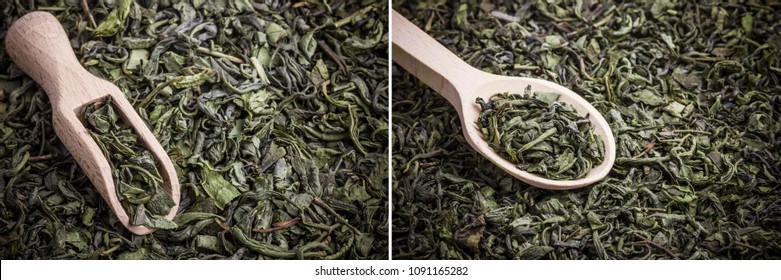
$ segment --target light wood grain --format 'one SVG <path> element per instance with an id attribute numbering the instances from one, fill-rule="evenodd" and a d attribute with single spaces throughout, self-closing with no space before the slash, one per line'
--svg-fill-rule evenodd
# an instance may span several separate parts
<path id="1" fill-rule="evenodd" d="M 7 32 L 5 43 L 6 49 L 10 57 L 23 71 L 40 85 L 47 94 L 52 105 L 53 126 L 57 135 L 124 226 L 133 233 L 140 235 L 149 234 L 155 230 L 142 226 L 132 226 L 127 214 L 119 202 L 109 164 L 98 146 L 80 120 L 80 116 L 86 105 L 110 95 L 118 112 L 134 130 L 143 144 L 160 163 L 158 167 L 164 180 L 164 186 L 176 204 L 164 218 L 171 220 L 177 212 L 180 199 L 180 187 L 173 164 L 161 145 L 118 88 L 109 82 L 96 77 L 85 70 L 77 60 L 63 27 L 51 14 L 44 12 L 31 12 L 16 21 Z"/>
<path id="2" fill-rule="evenodd" d="M 557 84 L 539 79 L 503 76 L 486 73 L 472 67 L 464 62 L 439 43 L 394 10 L 392 14 L 392 55 L 394 61 L 448 100 L 456 109 L 461 120 L 465 138 L 473 148 L 499 167 L 515 177 L 531 185 L 542 188 L 562 190 L 587 186 L 603 179 L 609 172 L 615 162 L 615 141 L 612 131 L 603 116 L 587 101 L 569 89 Z M 514 164 L 498 155 L 484 140 L 476 122 L 481 111 L 479 106 L 475 101 L 478 96 L 488 101 L 491 96 L 502 92 L 521 93 L 530 84 L 533 91 L 546 91 L 562 93 L 559 100 L 571 105 L 582 115 L 588 114 L 595 133 L 604 141 L 605 159 L 600 165 L 594 166 L 586 177 L 574 180 L 552 180 L 518 169 Z"/>

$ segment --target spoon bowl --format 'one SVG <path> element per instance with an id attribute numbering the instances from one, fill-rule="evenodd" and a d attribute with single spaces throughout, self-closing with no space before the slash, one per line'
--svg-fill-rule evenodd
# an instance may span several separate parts
<path id="1" fill-rule="evenodd" d="M 529 184 L 540 188 L 562 190 L 587 186 L 603 179 L 609 172 L 615 161 L 615 140 L 607 121 L 590 103 L 571 90 L 558 84 L 545 80 L 530 78 L 502 76 L 483 72 L 467 64 L 394 10 L 392 14 L 393 26 L 392 25 L 393 60 L 445 98 L 455 107 L 458 112 L 467 142 L 478 152 L 511 175 Z M 560 94 L 559 101 L 569 104 L 581 115 L 587 115 L 596 134 L 603 140 L 605 154 L 602 163 L 593 167 L 585 177 L 573 180 L 553 180 L 521 170 L 513 163 L 502 157 L 492 149 L 484 139 L 482 133 L 476 123 L 481 112 L 480 106 L 475 102 L 478 97 L 487 100 L 499 93 L 521 93 L 529 85 L 532 91 L 556 92 Z"/>
<path id="2" fill-rule="evenodd" d="M 606 121 L 598 111 L 592 106 L 583 106 L 589 103 L 577 94 L 562 86 L 545 80 L 484 74 L 480 79 L 481 83 L 474 90 L 458 95 L 463 98 L 460 116 L 465 138 L 474 149 L 498 166 L 515 177 L 527 183 L 541 188 L 552 189 L 569 189 L 583 187 L 594 183 L 605 177 L 609 172 L 615 160 L 615 142 L 614 137 Z M 605 151 L 605 157 L 601 164 L 592 167 L 586 177 L 573 180 L 553 180 L 518 169 L 516 165 L 502 157 L 492 149 L 484 139 L 481 131 L 476 122 L 481 113 L 481 107 L 474 101 L 479 97 L 486 101 L 498 93 L 506 92 L 515 93 L 520 93 L 530 84 L 533 91 L 556 92 L 561 94 L 558 100 L 571 105 L 581 115 L 587 114 L 595 133 L 603 140 Z"/>

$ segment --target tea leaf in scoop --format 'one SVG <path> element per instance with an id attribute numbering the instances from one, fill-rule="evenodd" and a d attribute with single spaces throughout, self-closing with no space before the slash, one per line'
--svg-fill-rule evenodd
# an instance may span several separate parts
<path id="1" fill-rule="evenodd" d="M 132 225 L 142 225 L 153 228 L 175 229 L 176 224 L 163 218 L 175 204 L 170 195 L 163 187 L 163 180 L 157 168 L 159 162 L 144 146 L 135 132 L 119 115 L 113 107 L 111 95 L 102 100 L 87 105 L 83 114 L 85 126 L 88 130 L 108 161 L 117 192 L 117 197 L 130 218 Z"/>
<path id="2" fill-rule="evenodd" d="M 488 102 L 479 98 L 475 101 L 481 106 L 482 110 L 477 123 L 490 147 L 503 157 L 516 164 L 519 169 L 555 180 L 568 180 L 582 178 L 588 175 L 592 167 L 600 164 L 604 158 L 604 148 L 601 139 L 594 133 L 587 116 L 581 116 L 568 104 L 557 101 L 558 94 L 541 92 L 532 96 L 506 93 L 492 96 Z"/>

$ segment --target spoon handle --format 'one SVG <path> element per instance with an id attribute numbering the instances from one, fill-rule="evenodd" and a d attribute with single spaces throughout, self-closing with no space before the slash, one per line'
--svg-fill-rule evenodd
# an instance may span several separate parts
<path id="1" fill-rule="evenodd" d="M 81 101 L 95 99 L 91 96 L 71 96 L 63 98 L 70 87 L 86 81 L 91 75 L 82 68 L 75 55 L 64 29 L 54 16 L 46 12 L 32 12 L 17 20 L 11 27 L 6 36 L 5 44 L 8 54 L 18 67 L 40 85 L 48 95 L 51 103 L 56 106 L 64 101 L 75 99 Z"/>
<path id="2" fill-rule="evenodd" d="M 467 64 L 445 47 L 393 9 L 392 14 L 392 44 L 393 60 L 413 75 L 444 97 L 457 108 L 461 108 L 461 99 L 458 92 L 468 92 L 476 87 L 478 82 L 484 73 Z"/>

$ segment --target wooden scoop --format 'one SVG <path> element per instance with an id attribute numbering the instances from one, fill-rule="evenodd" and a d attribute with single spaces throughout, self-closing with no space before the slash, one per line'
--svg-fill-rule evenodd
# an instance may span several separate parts
<path id="1" fill-rule="evenodd" d="M 171 196 L 175 204 L 165 218 L 171 220 L 177 212 L 180 199 L 180 186 L 174 167 L 170 159 L 155 137 L 119 89 L 111 83 L 96 77 L 85 70 L 79 63 L 63 28 L 54 16 L 45 12 L 31 12 L 16 21 L 7 32 L 5 46 L 10 57 L 21 69 L 44 89 L 48 96 L 52 106 L 53 124 L 54 130 L 70 153 L 109 205 L 120 221 L 130 231 L 139 235 L 149 234 L 155 230 L 142 226 L 131 225 L 128 215 L 119 202 L 109 163 L 79 118 L 87 105 L 111 95 L 116 110 L 126 123 L 130 125 L 139 136 L 144 146 L 157 158 L 166 190 Z"/>
<path id="2" fill-rule="evenodd" d="M 587 101 L 569 89 L 557 84 L 539 79 L 503 76 L 486 73 L 474 68 L 463 61 L 394 10 L 392 14 L 392 56 L 393 60 L 448 100 L 457 109 L 462 125 L 465 138 L 473 148 L 495 164 L 515 177 L 531 185 L 542 188 L 560 190 L 577 188 L 589 185 L 603 179 L 613 166 L 615 159 L 615 140 L 609 125 L 600 113 Z M 521 92 L 530 84 L 533 91 L 560 92 L 559 100 L 569 104 L 581 114 L 587 113 L 595 134 L 599 135 L 604 143 L 605 153 L 603 162 L 593 168 L 586 177 L 574 180 L 552 180 L 518 169 L 516 165 L 497 154 L 484 139 L 476 123 L 482 109 L 475 101 L 478 96 L 486 100 L 496 94 L 505 92 L 516 93 Z"/>

